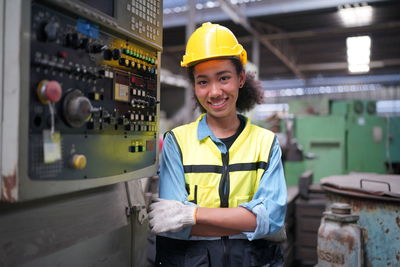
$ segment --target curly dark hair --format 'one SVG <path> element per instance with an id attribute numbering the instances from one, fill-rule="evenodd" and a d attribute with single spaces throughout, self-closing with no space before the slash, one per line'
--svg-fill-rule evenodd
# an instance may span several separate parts
<path id="1" fill-rule="evenodd" d="M 241 113 L 250 110 L 257 104 L 261 104 L 263 101 L 263 93 L 261 87 L 261 83 L 255 79 L 254 73 L 246 73 L 246 79 L 244 84 L 242 88 L 239 88 L 239 95 L 237 100 L 236 105 L 237 110 Z M 239 76 L 243 69 L 243 65 L 239 59 L 233 57 L 229 57 L 224 59 L 229 59 L 235 67 L 236 71 Z M 187 67 L 188 76 L 193 86 L 195 82 L 194 79 L 194 65 Z M 201 112 L 207 112 L 201 105 L 194 94 L 194 98 Z"/>

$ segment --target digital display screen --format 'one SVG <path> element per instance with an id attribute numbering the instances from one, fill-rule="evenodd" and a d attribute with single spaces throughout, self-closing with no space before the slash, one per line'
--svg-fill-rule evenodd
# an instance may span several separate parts
<path id="1" fill-rule="evenodd" d="M 139 87 L 144 87 L 145 83 L 144 84 L 144 79 L 136 75 L 132 75 L 131 78 L 131 83 L 136 86 Z"/>
<path id="2" fill-rule="evenodd" d="M 116 82 L 122 84 L 129 86 L 129 76 L 124 74 L 116 73 Z"/>
<path id="3" fill-rule="evenodd" d="M 155 90 L 156 88 L 156 82 L 153 80 L 149 80 L 147 83 L 147 89 L 151 90 Z"/>
<path id="4" fill-rule="evenodd" d="M 116 74 L 114 86 L 114 100 L 125 102 L 129 102 L 129 76 L 117 73 Z"/>
<path id="5" fill-rule="evenodd" d="M 115 17 L 114 12 L 114 0 L 78 0 L 88 5 L 111 17 Z"/>

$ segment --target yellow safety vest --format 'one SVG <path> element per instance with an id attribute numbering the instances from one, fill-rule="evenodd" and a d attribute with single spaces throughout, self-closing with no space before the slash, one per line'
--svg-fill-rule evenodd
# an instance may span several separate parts
<path id="1" fill-rule="evenodd" d="M 196 121 L 176 128 L 172 130 L 173 136 L 180 150 L 187 188 L 189 196 L 188 200 L 193 202 L 202 207 L 216 208 L 217 207 L 236 207 L 240 204 L 251 200 L 257 189 L 263 174 L 268 167 L 271 149 L 275 139 L 275 135 L 270 131 L 252 124 L 246 117 L 246 126 L 234 142 L 227 153 L 223 154 L 209 136 L 199 141 L 197 134 L 198 125 L 200 121 L 205 114 L 202 114 Z"/>

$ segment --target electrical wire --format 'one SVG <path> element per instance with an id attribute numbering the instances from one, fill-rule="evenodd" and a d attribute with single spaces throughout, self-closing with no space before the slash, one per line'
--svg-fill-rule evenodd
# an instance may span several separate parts
<path id="1" fill-rule="evenodd" d="M 54 105 L 56 105 L 52 102 L 49 102 L 48 105 L 50 113 L 51 119 L 50 124 L 51 122 L 51 130 L 50 128 L 51 137 L 53 137 L 55 132 L 55 109 Z"/>

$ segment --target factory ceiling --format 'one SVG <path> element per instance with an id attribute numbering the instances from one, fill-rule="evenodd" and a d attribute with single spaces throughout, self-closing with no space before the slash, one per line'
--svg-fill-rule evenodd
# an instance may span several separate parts
<path id="1" fill-rule="evenodd" d="M 378 79 L 393 83 L 400 84 L 400 1 L 364 1 L 360 3 L 355 1 L 333 0 L 328 1 L 316 0 L 229 0 L 207 1 L 183 0 L 164 0 L 164 33 L 162 67 L 175 74 L 184 74 L 184 70 L 179 65 L 184 49 L 187 28 L 200 26 L 202 22 L 210 21 L 218 23 L 228 27 L 233 31 L 248 52 L 249 60 L 259 66 L 259 79 L 264 81 L 279 80 L 303 80 L 328 79 L 352 76 L 361 79 Z M 369 35 L 371 42 L 370 47 L 369 72 L 350 74 L 348 69 L 346 37 Z M 341 16 L 339 10 L 367 5 L 370 13 L 361 15 L 347 12 L 350 17 L 350 22 L 344 20 Z M 356 17 L 362 18 L 357 22 Z"/>

